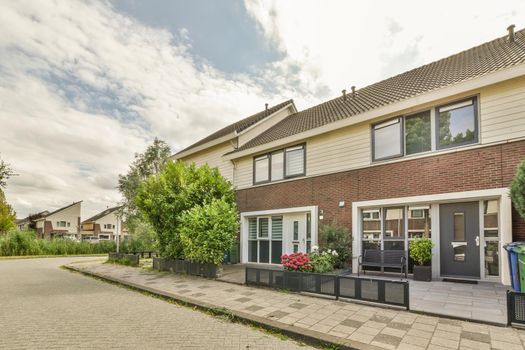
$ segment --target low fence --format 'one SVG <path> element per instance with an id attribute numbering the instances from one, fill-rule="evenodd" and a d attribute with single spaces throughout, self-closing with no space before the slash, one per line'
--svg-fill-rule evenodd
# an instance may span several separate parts
<path id="1" fill-rule="evenodd" d="M 507 291 L 507 305 L 508 325 L 515 325 L 525 327 L 525 293 L 518 292 L 512 291 Z"/>
<path id="2" fill-rule="evenodd" d="M 141 259 L 142 258 L 152 258 L 157 256 L 157 253 L 153 251 L 131 251 L 133 252 L 129 252 L 129 254 L 139 255 Z"/>
<path id="3" fill-rule="evenodd" d="M 219 276 L 220 270 L 219 266 L 209 263 L 203 263 L 193 262 L 184 260 L 153 257 L 153 269 L 161 271 L 167 271 L 184 274 L 190 275 L 201 276 L 209 278 L 215 278 Z"/>
<path id="4" fill-rule="evenodd" d="M 111 261 L 115 261 L 120 263 L 124 263 L 128 264 L 132 266 L 138 266 L 139 264 L 139 255 L 133 254 L 119 253 L 115 252 L 111 252 L 109 253 L 108 254 L 108 260 Z"/>
<path id="5" fill-rule="evenodd" d="M 246 267 L 246 284 L 251 285 L 255 285 L 279 289 L 285 289 L 297 292 L 304 292 L 332 296 L 337 299 L 343 298 L 360 300 L 402 307 L 409 309 L 409 285 L 408 281 L 396 281 L 339 275 L 286 271 L 250 267 Z"/>

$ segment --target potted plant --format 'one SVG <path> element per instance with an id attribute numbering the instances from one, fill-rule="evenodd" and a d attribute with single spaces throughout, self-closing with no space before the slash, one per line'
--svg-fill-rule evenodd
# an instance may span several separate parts
<path id="1" fill-rule="evenodd" d="M 410 257 L 414 260 L 417 265 L 414 265 L 413 272 L 413 276 L 414 280 L 419 281 L 431 281 L 431 267 L 428 263 L 431 261 L 433 244 L 431 240 L 427 238 L 421 238 L 415 240 L 410 243 Z"/>

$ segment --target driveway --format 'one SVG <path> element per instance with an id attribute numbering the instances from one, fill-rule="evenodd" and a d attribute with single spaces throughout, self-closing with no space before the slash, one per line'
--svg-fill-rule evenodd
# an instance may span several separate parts
<path id="1" fill-rule="evenodd" d="M 179 306 L 133 291 L 61 269 L 60 266 L 75 261 L 88 261 L 98 258 L 73 258 L 60 258 L 0 260 L 0 349 L 36 348 L 98 348 L 191 349 L 309 349 L 289 340 L 283 340 L 247 326 L 228 322 L 188 308 Z"/>

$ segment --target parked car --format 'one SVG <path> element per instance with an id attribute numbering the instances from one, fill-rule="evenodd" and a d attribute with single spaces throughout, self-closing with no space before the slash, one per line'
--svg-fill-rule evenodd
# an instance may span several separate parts
<path id="1" fill-rule="evenodd" d="M 83 237 L 83 241 L 85 242 L 92 243 L 94 244 L 99 242 L 99 239 L 95 236 L 85 236 L 87 237 Z"/>

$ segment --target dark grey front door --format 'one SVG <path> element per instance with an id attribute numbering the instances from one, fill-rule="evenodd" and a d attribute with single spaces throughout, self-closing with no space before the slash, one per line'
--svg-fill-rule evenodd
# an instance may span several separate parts
<path id="1" fill-rule="evenodd" d="M 463 277 L 480 278 L 480 258 L 479 235 L 479 202 L 467 202 L 465 203 L 458 203 L 444 204 L 440 205 L 440 252 L 441 276 Z"/>

